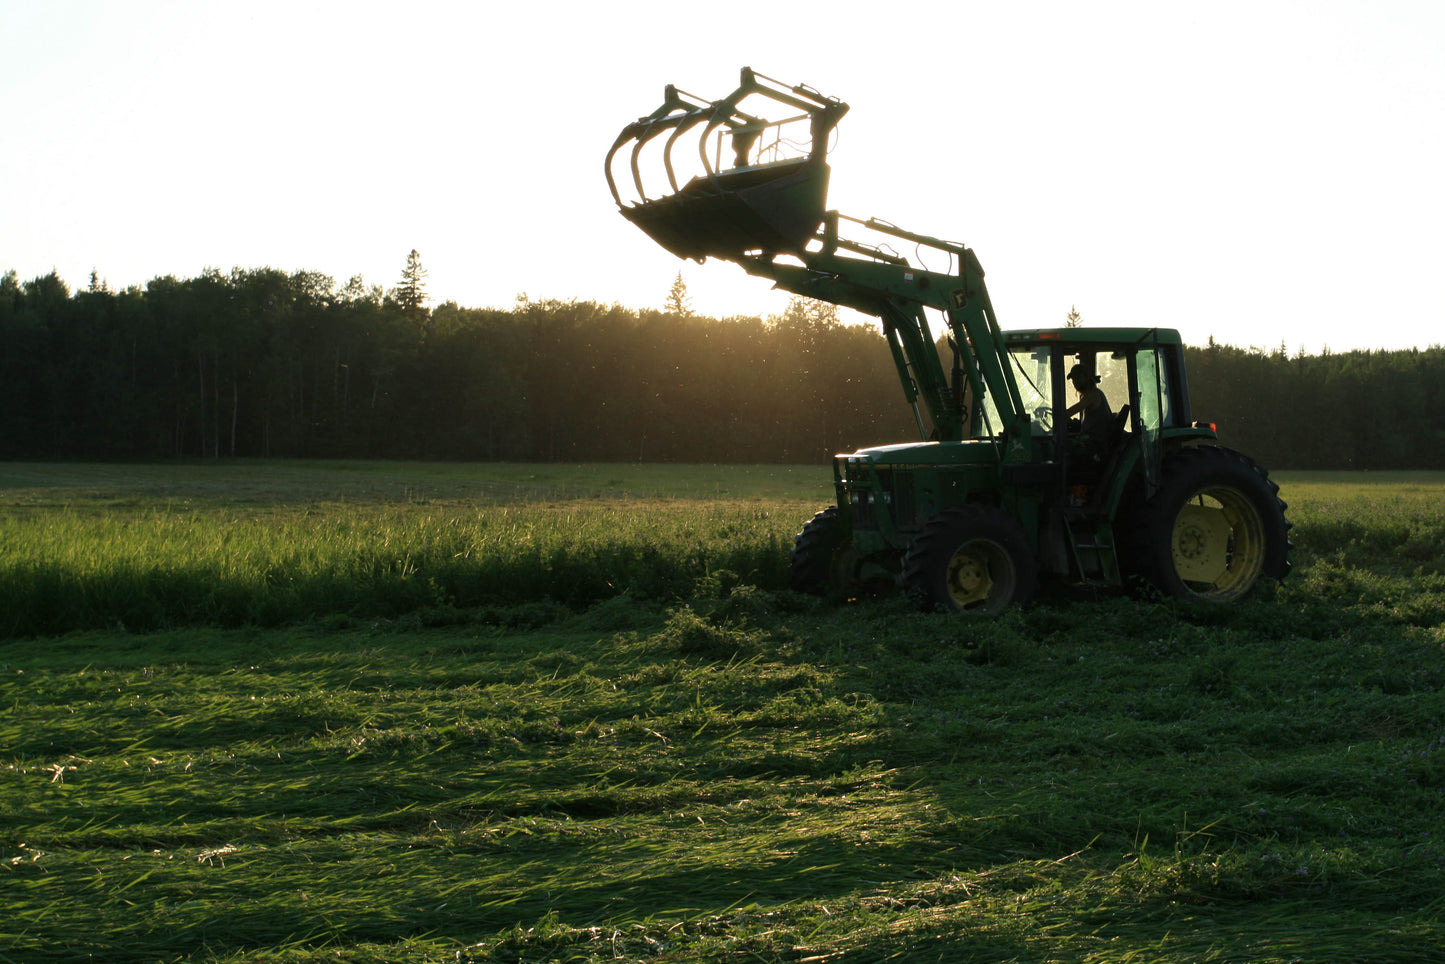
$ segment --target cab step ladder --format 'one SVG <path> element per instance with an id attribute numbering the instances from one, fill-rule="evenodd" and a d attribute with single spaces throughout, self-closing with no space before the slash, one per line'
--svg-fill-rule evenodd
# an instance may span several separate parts
<path id="1" fill-rule="evenodd" d="M 1117 585 L 1120 580 L 1120 571 L 1112 524 L 1102 513 L 1067 512 L 1063 514 L 1064 529 L 1078 576 L 1082 583 Z"/>

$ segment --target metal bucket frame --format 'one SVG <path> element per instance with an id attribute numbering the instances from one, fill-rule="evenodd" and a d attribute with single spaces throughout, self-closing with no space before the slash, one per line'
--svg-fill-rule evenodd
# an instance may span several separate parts
<path id="1" fill-rule="evenodd" d="M 739 87 L 727 97 L 708 102 L 668 84 L 661 107 L 623 128 L 607 155 L 605 165 L 609 188 L 621 212 L 666 248 L 681 256 L 703 261 L 708 255 L 733 260 L 749 252 L 796 253 L 802 250 L 822 222 L 826 204 L 828 171 L 826 156 L 831 133 L 848 109 L 846 104 L 803 86 L 788 86 L 743 67 Z M 763 133 L 807 120 L 809 144 L 801 156 L 765 161 L 761 155 L 779 142 L 758 148 Z M 672 153 L 685 134 L 699 130 L 698 151 L 703 173 L 680 185 Z M 641 166 L 643 149 L 660 141 L 668 193 L 649 197 Z M 774 120 L 743 111 L 741 105 L 750 98 L 762 98 L 801 113 Z M 628 168 L 638 201 L 625 202 L 614 174 L 614 159 L 630 144 Z M 723 138 L 730 140 L 732 164 L 723 167 Z M 716 156 L 709 157 L 709 145 L 716 142 Z"/>

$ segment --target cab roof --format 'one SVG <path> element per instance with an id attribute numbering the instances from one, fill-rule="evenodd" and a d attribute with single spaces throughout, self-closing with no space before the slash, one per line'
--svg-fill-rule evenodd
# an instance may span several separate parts
<path id="1" fill-rule="evenodd" d="M 1183 345 L 1178 330 L 1165 328 L 1119 328 L 1109 327 L 1083 328 L 1066 328 L 1011 330 L 1002 332 L 1007 345 L 1052 343 L 1121 345 L 1126 344 L 1153 343 L 1174 346 Z"/>

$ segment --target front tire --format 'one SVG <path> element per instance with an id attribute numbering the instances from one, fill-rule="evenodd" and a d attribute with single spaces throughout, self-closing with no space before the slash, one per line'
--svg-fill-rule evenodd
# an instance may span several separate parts
<path id="1" fill-rule="evenodd" d="M 1263 469 L 1239 452 L 1216 446 L 1182 448 L 1168 455 L 1161 466 L 1161 485 L 1153 497 L 1135 510 L 1128 524 L 1128 566 L 1131 572 L 1169 597 L 1231 603 L 1249 594 L 1263 579 L 1282 580 L 1290 570 L 1290 544 L 1284 502 L 1278 498 L 1278 488 Z"/>
<path id="2" fill-rule="evenodd" d="M 993 615 L 1010 606 L 1024 604 L 1033 597 L 1038 585 L 1035 559 L 1022 526 L 1004 511 L 990 506 L 965 505 L 948 508 L 930 520 L 904 555 L 902 581 L 905 590 L 920 608 L 960 613 Z"/>
<path id="3" fill-rule="evenodd" d="M 851 570 L 854 551 L 844 526 L 838 506 L 834 505 L 820 511 L 803 528 L 795 538 L 789 557 L 790 586 L 797 592 L 821 596 L 846 589 L 851 581 Z"/>

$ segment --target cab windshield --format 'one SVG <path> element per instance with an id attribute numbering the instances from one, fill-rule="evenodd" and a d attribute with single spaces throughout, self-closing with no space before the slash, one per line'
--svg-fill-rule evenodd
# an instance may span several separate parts
<path id="1" fill-rule="evenodd" d="M 1031 418 L 1031 432 L 1035 435 L 1047 435 L 1052 432 L 1053 416 L 1053 397 L 1051 369 L 1054 350 L 1052 346 L 1022 346 L 1009 349 L 1007 356 L 1008 364 L 1019 392 L 1023 409 Z M 985 423 L 978 429 L 982 435 L 995 436 L 1002 432 L 1002 423 L 993 396 L 989 395 L 985 398 L 984 413 Z"/>

